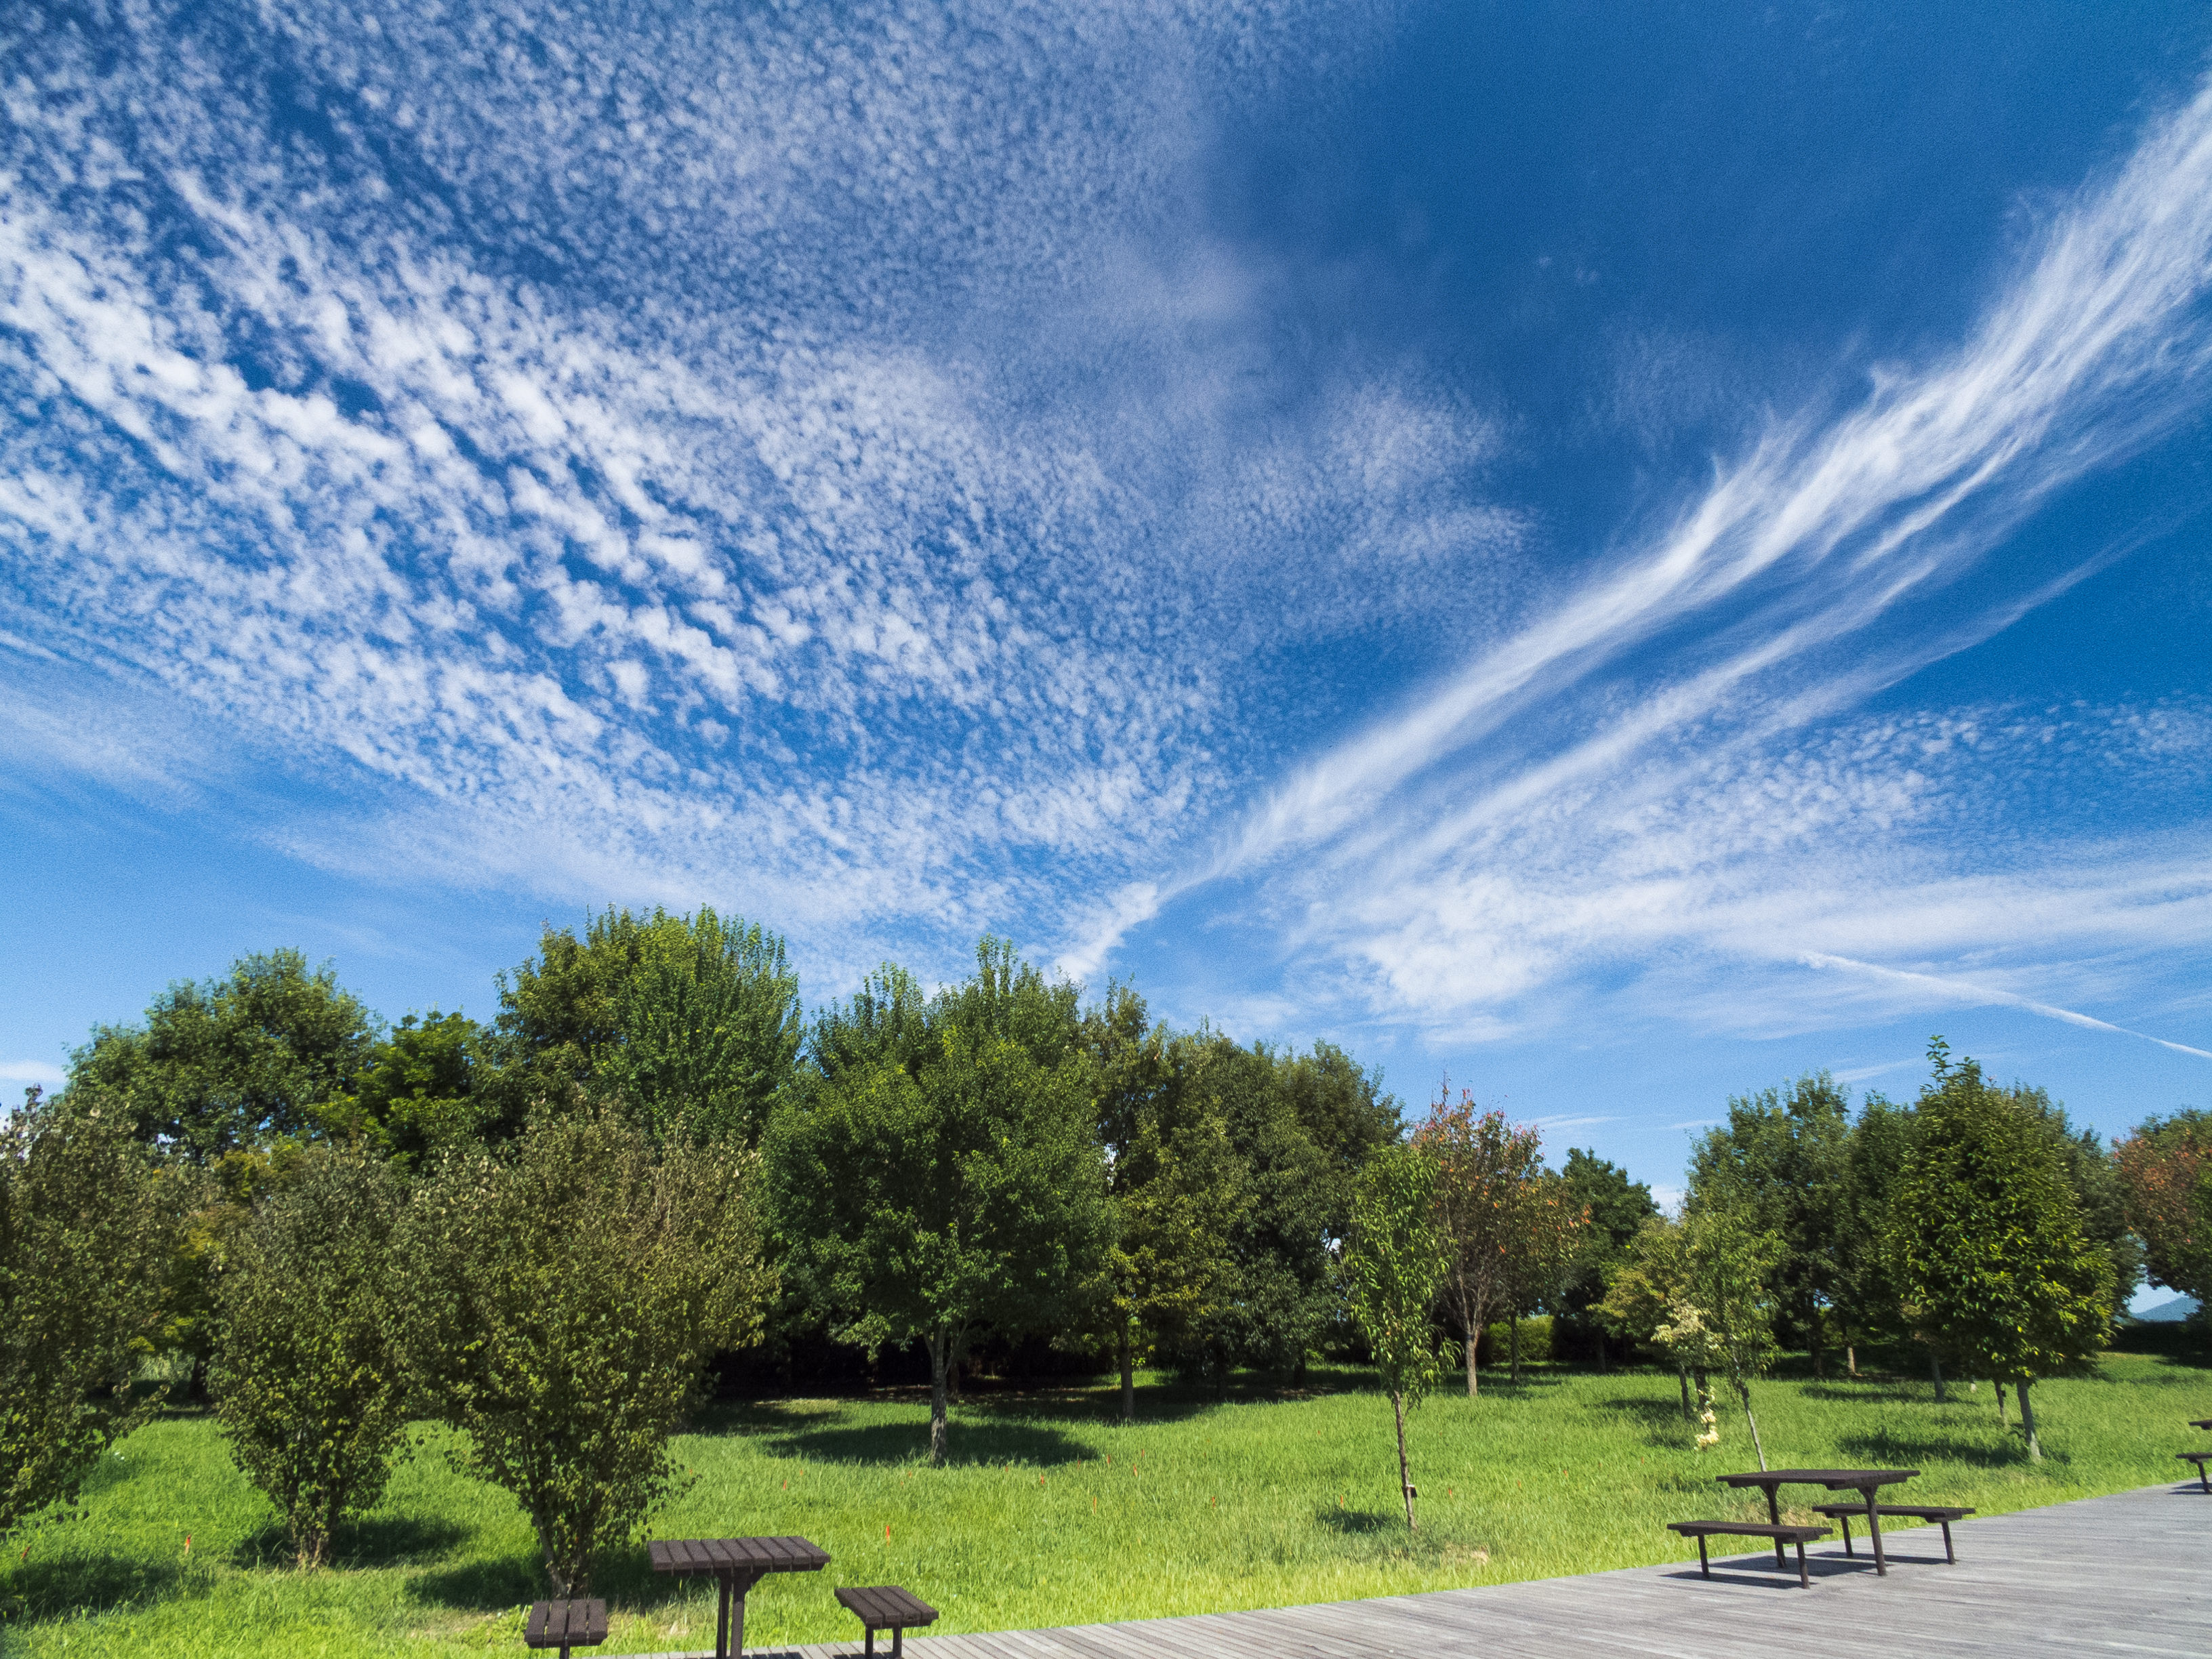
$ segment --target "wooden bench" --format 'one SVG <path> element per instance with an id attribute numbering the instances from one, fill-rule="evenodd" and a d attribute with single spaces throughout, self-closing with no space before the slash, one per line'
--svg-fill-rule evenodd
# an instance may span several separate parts
<path id="1" fill-rule="evenodd" d="M 861 1620 L 864 1628 L 866 1653 L 872 1659 L 874 1635 L 878 1629 L 890 1629 L 893 1636 L 891 1659 L 900 1659 L 903 1628 L 928 1626 L 939 1616 L 936 1610 L 899 1586 L 866 1587 L 840 1587 L 834 1592 L 838 1601 Z"/>
<path id="2" fill-rule="evenodd" d="M 1738 1535 L 1772 1540 L 1778 1552 L 1784 1544 L 1795 1544 L 1802 1587 L 1810 1589 L 1804 1546 L 1808 1541 L 1828 1535 L 1831 1530 L 1828 1527 L 1709 1520 L 1668 1523 L 1670 1529 L 1687 1537 L 1694 1537 L 1698 1543 L 1701 1569 L 1706 1577 L 1711 1577 L 1705 1539 L 1709 1535 Z"/>
<path id="3" fill-rule="evenodd" d="M 529 1613 L 524 1634 L 525 1645 L 534 1649 L 557 1648 L 560 1659 L 569 1659 L 571 1647 L 595 1647 L 608 1639 L 607 1602 L 599 1599 L 536 1601 Z"/>
<path id="4" fill-rule="evenodd" d="M 1899 1516 L 1941 1524 L 1948 1563 L 1956 1565 L 1950 1528 L 1951 1522 L 1975 1514 L 1973 1508 L 1877 1504 L 1875 1513 L 1881 1517 Z M 1864 1504 L 1813 1505 L 1815 1512 L 1842 1522 L 1842 1535 L 1847 1556 L 1853 1554 L 1850 1522 L 1853 1516 L 1863 1517 L 1867 1511 Z"/>
<path id="5" fill-rule="evenodd" d="M 2212 1492 L 2212 1480 L 2208 1480 L 2206 1466 L 2207 1459 L 2212 1459 L 2212 1452 L 2185 1452 L 2177 1455 L 2179 1460 L 2191 1462 L 2196 1465 L 2201 1485 L 2206 1492 Z"/>

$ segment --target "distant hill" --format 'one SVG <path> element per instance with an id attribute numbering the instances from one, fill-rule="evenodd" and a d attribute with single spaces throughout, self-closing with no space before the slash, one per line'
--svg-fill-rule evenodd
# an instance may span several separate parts
<path id="1" fill-rule="evenodd" d="M 2131 1316 L 2138 1322 L 2157 1323 L 2182 1322 L 2196 1314 L 2198 1304 L 2195 1298 L 2186 1295 L 2181 1295 L 2148 1309 L 2136 1313 Z"/>

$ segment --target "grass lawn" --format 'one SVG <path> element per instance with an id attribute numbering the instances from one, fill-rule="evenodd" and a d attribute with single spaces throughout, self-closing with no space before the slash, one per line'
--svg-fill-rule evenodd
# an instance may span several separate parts
<path id="1" fill-rule="evenodd" d="M 830 1596 L 836 1584 L 902 1583 L 942 1609 L 939 1632 L 1015 1628 L 1356 1597 L 1574 1573 L 1695 1556 L 1664 1521 L 1759 1510 L 1759 1498 L 1720 1492 L 1711 1475 L 1756 1466 L 1740 1413 L 1723 1411 L 1721 1447 L 1693 1453 L 1672 1374 L 1534 1369 L 1519 1389 L 1486 1379 L 1484 1398 L 1435 1397 L 1409 1421 L 1422 1529 L 1408 1535 L 1397 1506 L 1389 1406 L 1356 1372 L 1322 1372 L 1296 1397 L 1256 1387 L 1223 1403 L 1157 1382 L 1140 1389 L 1139 1425 L 1120 1429 L 1108 1387 L 983 1395 L 955 1412 L 951 1468 L 926 1466 L 926 1402 L 908 1395 L 719 1407 L 677 1449 L 696 1482 L 654 1521 L 654 1536 L 804 1534 L 834 1557 L 825 1573 L 767 1579 L 751 1598 L 748 1646 L 847 1638 L 858 1630 Z M 529 1528 L 507 1496 L 449 1472 L 441 1431 L 426 1431 L 376 1513 L 339 1540 L 339 1565 L 309 1576 L 289 1569 L 269 1505 L 239 1476 L 210 1419 L 184 1413 L 146 1427 L 100 1462 L 78 1519 L 33 1529 L 0 1565 L 0 1642 L 9 1655 L 276 1656 L 520 1652 L 520 1606 L 543 1592 Z M 1773 1381 L 1754 1397 L 1775 1464 L 1917 1466 L 1909 1499 L 2013 1510 L 2180 1478 L 2173 1453 L 2202 1441 L 2184 1419 L 2212 1413 L 2212 1371 L 2156 1356 L 2111 1355 L 2095 1378 L 2042 1384 L 2034 1391 L 2047 1462 L 2035 1468 L 1999 1426 L 1988 1387 L 1936 1406 L 1926 1380 Z M 655 1580 L 637 1547 L 604 1565 L 598 1587 L 616 1607 L 611 1654 L 711 1644 L 714 1607 L 708 1585 Z"/>

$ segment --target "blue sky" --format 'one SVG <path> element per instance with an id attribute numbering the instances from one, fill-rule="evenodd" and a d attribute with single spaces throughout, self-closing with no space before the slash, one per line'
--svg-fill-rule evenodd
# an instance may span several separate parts
<path id="1" fill-rule="evenodd" d="M 492 974 L 592 905 L 711 902 L 782 929 L 817 1000 L 886 956 L 949 977 L 987 928 L 1091 981 L 1131 977 L 1169 1019 L 1352 1048 L 1416 1104 L 1443 1074 L 1665 1187 L 1728 1096 L 1825 1065 L 1858 1086 L 1910 1095 L 1931 1031 L 2111 1129 L 2212 1100 L 2212 18 L 2194 6 L 1773 4 L 651 7 L 15 6 L 0 26 L 0 830 L 9 847 L 0 1079 L 48 1081 L 86 1030 L 247 950 L 298 944 L 382 1009 L 493 1009 Z"/>

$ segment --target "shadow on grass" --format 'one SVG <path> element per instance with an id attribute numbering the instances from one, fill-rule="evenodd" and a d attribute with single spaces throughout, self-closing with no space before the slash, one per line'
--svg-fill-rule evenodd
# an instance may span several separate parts
<path id="1" fill-rule="evenodd" d="M 1683 1437 L 1695 1432 L 1695 1425 L 1684 1416 L 1678 1400 L 1643 1396 L 1620 1396 L 1592 1403 L 1592 1409 L 1613 1413 L 1633 1420 L 1644 1431 L 1645 1443 L 1656 1447 L 1675 1447 L 1683 1443 Z"/>
<path id="2" fill-rule="evenodd" d="M 2011 1443 L 1978 1442 L 1938 1432 L 1899 1432 L 1886 1427 L 1866 1432 L 1839 1436 L 1835 1443 L 1840 1451 L 1864 1460 L 1866 1467 L 1891 1468 L 1917 1466 L 1934 1462 L 1951 1462 L 1985 1468 L 2018 1468 L 2025 1471 L 2033 1468 L 2014 1428 Z M 2045 1449 L 2045 1468 L 2063 1467 L 2067 1461 L 2062 1454 Z"/>
<path id="3" fill-rule="evenodd" d="M 69 1557 L 21 1565 L 0 1578 L 0 1606 L 12 1615 L 39 1619 L 67 1614 L 103 1613 L 190 1594 L 200 1587 L 201 1575 L 189 1571 L 182 1562 L 158 1563 L 143 1559 L 102 1553 Z"/>
<path id="4" fill-rule="evenodd" d="M 328 1565 L 336 1569 L 378 1569 L 432 1562 L 449 1553 L 469 1536 L 468 1529 L 448 1520 L 413 1516 L 385 1516 L 352 1522 L 341 1528 L 333 1540 Z M 241 1540 L 230 1554 L 233 1565 L 282 1570 L 295 1565 L 292 1544 L 282 1522 L 274 1521 Z"/>
<path id="5" fill-rule="evenodd" d="M 822 1462 L 894 1467 L 927 1460 L 928 1393 L 921 1389 L 884 1389 L 860 1400 L 738 1401 L 718 1402 L 700 1412 L 691 1425 L 694 1433 L 759 1437 L 772 1453 Z M 971 1390 L 951 1411 L 951 1462 L 957 1464 L 1016 1462 L 1043 1468 L 1097 1456 L 1097 1443 L 1085 1437 L 1121 1425 L 1119 1387 L 1053 1384 L 1030 1389 Z M 1316 1389 L 1296 1389 L 1248 1376 L 1230 1389 L 1225 1401 L 1203 1384 L 1150 1384 L 1139 1395 L 1135 1429 L 1176 1424 L 1205 1415 L 1225 1404 L 1247 1405 L 1313 1398 Z M 859 1421 L 855 1405 L 906 1407 L 911 1414 L 892 1421 Z"/>
<path id="6" fill-rule="evenodd" d="M 1316 1524 L 1324 1530 L 1348 1537 L 1370 1538 L 1395 1534 L 1403 1536 L 1407 1532 L 1403 1511 L 1317 1506 L 1314 1511 Z"/>
<path id="7" fill-rule="evenodd" d="M 457 1612 L 500 1613 L 550 1595 L 542 1563 L 534 1555 L 519 1554 L 461 1563 L 438 1571 L 419 1573 L 408 1581 L 407 1592 L 413 1600 Z M 680 1577 L 653 1572 L 644 1547 L 604 1553 L 596 1565 L 590 1593 L 635 1613 L 649 1613 L 688 1599 L 702 1598 L 711 1611 L 715 1594 L 715 1581 L 708 1577 Z"/>

